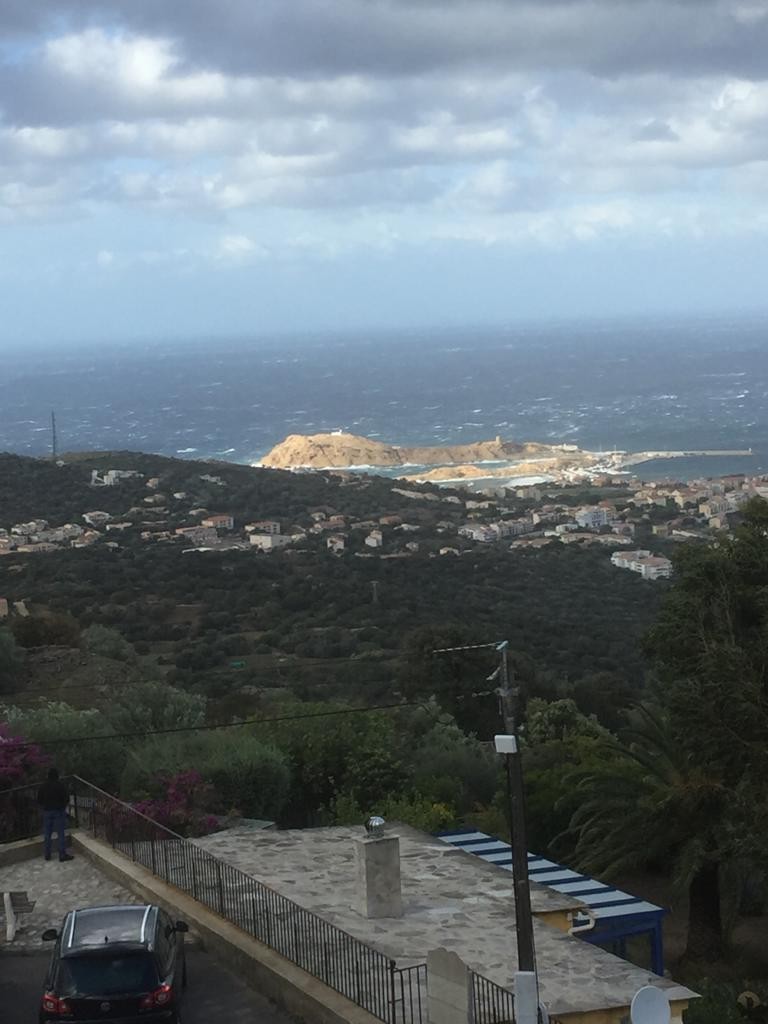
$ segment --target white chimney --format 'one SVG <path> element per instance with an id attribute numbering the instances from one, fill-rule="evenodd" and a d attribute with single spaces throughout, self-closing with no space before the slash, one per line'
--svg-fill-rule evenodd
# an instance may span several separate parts
<path id="1" fill-rule="evenodd" d="M 379 832 L 355 839 L 356 879 L 356 900 L 354 909 L 362 916 L 369 918 L 395 918 L 403 916 L 401 884 L 399 838 L 395 836 L 384 836 Z"/>

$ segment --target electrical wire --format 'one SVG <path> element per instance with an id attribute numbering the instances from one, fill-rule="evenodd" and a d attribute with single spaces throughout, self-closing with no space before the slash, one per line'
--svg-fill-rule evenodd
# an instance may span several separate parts
<path id="1" fill-rule="evenodd" d="M 139 738 L 144 739 L 156 736 L 209 731 L 246 726 L 295 721 L 354 714 L 363 714 L 378 711 L 420 707 L 427 709 L 427 705 L 421 702 L 408 702 L 406 703 L 395 703 L 362 708 L 343 709 L 294 715 L 286 715 L 269 718 L 256 718 L 224 723 L 207 724 L 198 726 L 177 727 L 141 732 L 115 733 L 96 735 L 85 735 L 47 740 L 12 743 L 12 750 L 28 749 L 37 746 L 47 747 L 86 742 Z"/>

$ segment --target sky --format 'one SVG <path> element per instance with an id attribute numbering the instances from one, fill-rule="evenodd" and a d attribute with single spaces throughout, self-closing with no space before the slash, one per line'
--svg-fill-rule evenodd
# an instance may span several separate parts
<path id="1" fill-rule="evenodd" d="M 350 328 L 504 322 L 551 317 L 764 311 L 768 243 L 768 0 L 87 0 L 4 0 L 0 6 L 0 348 L 32 343 Z"/>

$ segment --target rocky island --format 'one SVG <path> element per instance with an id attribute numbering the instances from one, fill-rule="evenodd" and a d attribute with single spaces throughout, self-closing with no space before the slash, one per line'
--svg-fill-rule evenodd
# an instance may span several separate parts
<path id="1" fill-rule="evenodd" d="M 261 461 L 260 465 L 267 468 L 295 469 L 300 468 L 320 469 L 360 467 L 378 468 L 404 466 L 435 466 L 469 464 L 487 461 L 507 461 L 549 454 L 551 446 L 535 443 L 519 443 L 496 438 L 492 440 L 449 446 L 399 446 L 344 432 L 334 432 L 309 435 L 291 434 L 272 449 Z"/>
<path id="2" fill-rule="evenodd" d="M 468 480 L 494 476 L 509 476 L 511 471 L 520 474 L 552 474 L 572 466 L 591 466 L 598 462 L 598 456 L 581 450 L 572 445 L 551 445 L 535 442 L 519 442 L 497 438 L 449 446 L 400 446 L 344 432 L 334 432 L 309 435 L 290 435 L 272 449 L 258 464 L 263 467 L 285 469 L 388 469 L 403 467 L 402 477 L 415 480 Z"/>
<path id="3" fill-rule="evenodd" d="M 565 483 L 598 475 L 625 472 L 628 468 L 650 460 L 708 456 L 752 456 L 752 450 L 649 451 L 630 453 L 625 451 L 597 452 L 584 450 L 573 444 L 550 444 L 505 440 L 498 436 L 494 439 L 447 446 L 400 446 L 341 431 L 308 435 L 292 434 L 272 448 L 256 466 L 290 470 L 319 470 L 340 469 L 353 470 L 402 469 L 398 476 L 412 481 L 427 482 L 469 482 L 489 478 L 521 478 L 536 477 Z"/>

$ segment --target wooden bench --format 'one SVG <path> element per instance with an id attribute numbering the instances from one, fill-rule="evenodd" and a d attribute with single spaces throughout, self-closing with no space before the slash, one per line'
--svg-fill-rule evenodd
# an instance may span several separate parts
<path id="1" fill-rule="evenodd" d="M 6 940 L 9 944 L 14 940 L 19 924 L 19 916 L 31 913 L 36 903 L 29 900 L 28 892 L 3 892 L 3 900 L 6 923 Z"/>

